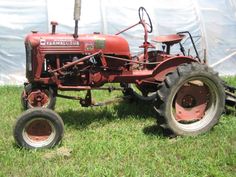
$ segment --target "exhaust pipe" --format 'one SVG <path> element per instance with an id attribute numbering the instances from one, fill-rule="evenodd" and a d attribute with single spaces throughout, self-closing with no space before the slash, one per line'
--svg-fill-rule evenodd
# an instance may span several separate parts
<path id="1" fill-rule="evenodd" d="M 78 38 L 78 21 L 80 20 L 81 10 L 81 0 L 75 0 L 74 11 L 74 17 L 75 23 L 74 36 L 73 34 L 74 38 Z"/>

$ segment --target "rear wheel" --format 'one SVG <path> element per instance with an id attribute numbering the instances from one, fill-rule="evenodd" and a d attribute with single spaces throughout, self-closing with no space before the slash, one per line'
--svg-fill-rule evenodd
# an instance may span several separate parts
<path id="1" fill-rule="evenodd" d="M 223 111 L 225 102 L 225 94 L 224 89 L 218 76 L 213 70 L 204 65 L 196 63 L 190 64 L 185 64 L 178 67 L 176 71 L 168 75 L 167 75 L 162 87 L 158 92 L 158 103 L 156 103 L 155 107 L 163 124 L 166 124 L 168 128 L 172 130 L 175 134 L 180 135 L 195 135 L 203 133 L 211 129 L 218 121 Z"/>
<path id="2" fill-rule="evenodd" d="M 50 109 L 54 109 L 56 102 L 56 98 L 53 89 L 49 88 L 35 88 L 31 85 L 33 84 L 27 84 L 21 95 L 21 100 L 22 106 L 24 110 L 29 109 L 36 107 L 41 107 Z"/>
<path id="3" fill-rule="evenodd" d="M 17 120 L 14 127 L 13 134 L 15 140 L 19 146 L 32 149 L 33 148 L 49 148 L 54 146 L 59 143 L 63 136 L 64 128 L 64 124 L 60 116 L 51 110 L 43 108 L 34 108 L 29 110 L 28 110 L 21 115 Z"/>

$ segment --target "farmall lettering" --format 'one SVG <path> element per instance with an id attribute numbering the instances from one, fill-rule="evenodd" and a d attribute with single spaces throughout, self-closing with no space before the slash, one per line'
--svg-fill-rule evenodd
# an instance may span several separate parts
<path id="1" fill-rule="evenodd" d="M 43 46 L 80 46 L 80 42 L 76 40 L 67 40 L 63 39 L 53 40 L 54 39 L 48 40 L 44 39 L 40 39 L 40 45 Z"/>

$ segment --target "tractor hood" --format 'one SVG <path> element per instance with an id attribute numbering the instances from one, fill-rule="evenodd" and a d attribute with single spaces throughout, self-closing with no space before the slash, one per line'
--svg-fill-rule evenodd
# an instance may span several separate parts
<path id="1" fill-rule="evenodd" d="M 51 53 L 54 51 L 60 51 L 60 53 L 66 52 L 74 50 L 78 51 L 78 53 L 93 53 L 102 50 L 104 54 L 108 54 L 124 56 L 130 56 L 130 52 L 128 42 L 123 38 L 119 36 L 115 35 L 92 34 L 80 34 L 78 38 L 74 38 L 72 34 L 48 34 L 36 33 L 32 33 L 27 36 L 25 40 L 25 43 L 30 44 L 32 48 L 39 47 L 41 49 Z"/>

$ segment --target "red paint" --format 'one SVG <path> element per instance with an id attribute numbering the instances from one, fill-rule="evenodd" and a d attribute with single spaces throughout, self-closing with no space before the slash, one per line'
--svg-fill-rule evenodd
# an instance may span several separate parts
<path id="1" fill-rule="evenodd" d="M 52 129 L 49 123 L 45 120 L 42 120 L 38 119 L 40 120 L 35 120 L 29 124 L 26 128 L 26 132 L 28 137 L 29 137 L 29 139 L 35 142 L 37 142 L 44 141 L 48 139 L 52 132 Z"/>
<path id="2" fill-rule="evenodd" d="M 179 121 L 194 121 L 202 119 L 205 113 L 209 99 L 208 97 L 209 91 L 207 87 L 203 85 L 189 84 L 185 84 L 184 86 L 180 88 L 176 97 L 175 108 L 176 120 Z"/>
<path id="3" fill-rule="evenodd" d="M 115 35 L 92 34 L 80 34 L 78 38 L 74 38 L 72 34 L 46 34 L 38 33 L 34 34 L 35 33 L 28 35 L 25 40 L 25 42 L 30 42 L 32 46 L 33 47 L 37 47 L 41 53 L 45 53 L 46 54 L 51 53 L 55 54 L 66 53 L 78 53 L 82 52 L 84 53 L 86 52 L 91 54 L 100 50 L 105 54 L 115 54 L 117 55 L 130 57 L 131 56 L 128 43 L 125 39 L 119 36 Z M 104 42 L 104 49 L 103 46 L 98 45 L 99 41 L 101 44 L 103 40 Z M 94 47 L 88 49 L 88 45 L 92 46 Z"/>
<path id="4" fill-rule="evenodd" d="M 27 99 L 30 105 L 32 105 L 34 107 L 42 107 L 46 104 L 47 104 L 49 100 L 49 96 L 43 91 L 39 90 L 34 90 L 36 91 L 31 91 L 27 97 Z"/>
<path id="5" fill-rule="evenodd" d="M 89 90 L 103 86 L 106 83 L 135 83 L 139 85 L 154 85 L 164 80 L 166 75 L 174 70 L 181 64 L 185 63 L 198 62 L 191 56 L 184 56 L 180 54 L 176 55 L 170 54 L 170 46 L 181 41 L 184 36 L 182 35 L 172 35 L 161 37 L 156 37 L 155 41 L 168 45 L 168 51 L 161 51 L 155 50 L 155 46 L 148 41 L 148 27 L 144 19 L 140 18 L 139 22 L 119 32 L 115 35 L 107 35 L 98 33 L 90 34 L 79 34 L 77 38 L 72 34 L 60 34 L 56 33 L 56 27 L 57 23 L 53 22 L 52 25 L 52 33 L 45 34 L 39 33 L 30 34 L 26 37 L 25 41 L 27 48 L 27 62 L 26 75 L 29 82 L 35 84 L 37 88 L 42 86 L 46 88 L 52 87 L 56 90 Z M 143 53 L 136 57 L 132 57 L 127 40 L 117 35 L 132 28 L 140 24 L 143 28 L 143 43 L 139 46 L 143 49 Z M 34 91 L 28 95 L 28 101 L 35 105 L 44 105 L 46 98 L 45 94 Z M 37 101 L 37 95 L 41 96 L 41 101 Z M 149 51 L 151 47 L 153 51 Z"/>
<path id="6" fill-rule="evenodd" d="M 180 42 L 185 36 L 186 35 L 173 34 L 171 35 L 159 36 L 152 39 L 154 42 L 163 43 L 172 45 Z"/>

